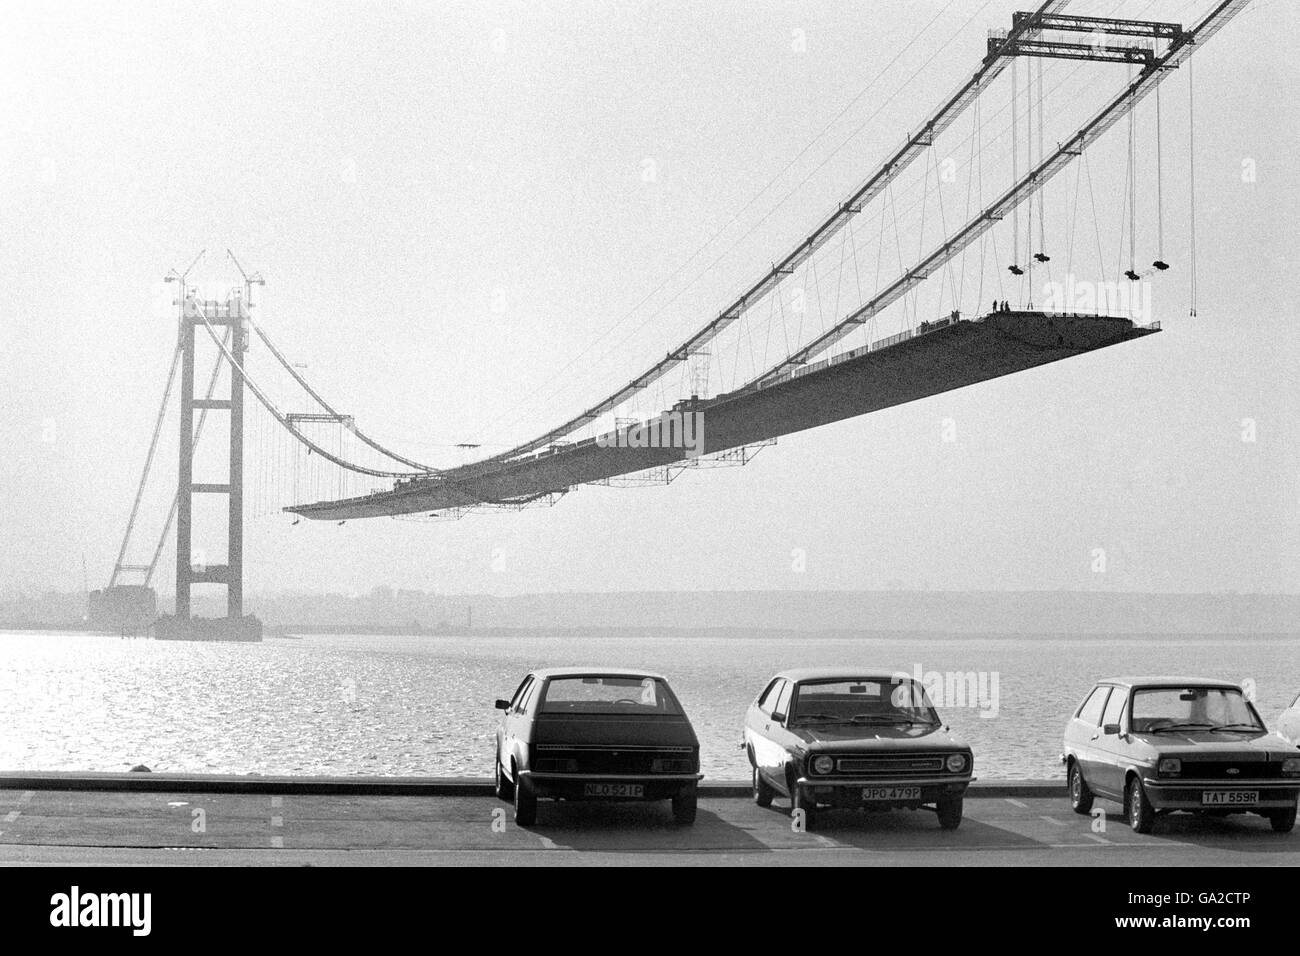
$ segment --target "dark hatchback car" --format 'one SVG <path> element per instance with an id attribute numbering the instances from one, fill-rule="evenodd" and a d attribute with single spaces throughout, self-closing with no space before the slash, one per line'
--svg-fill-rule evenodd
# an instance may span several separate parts
<path id="1" fill-rule="evenodd" d="M 768 807 L 778 793 L 790 800 L 792 811 L 803 810 L 805 828 L 813 827 L 819 806 L 863 808 L 870 811 L 933 806 L 943 829 L 956 829 L 962 820 L 964 794 L 972 779 L 973 759 L 971 748 L 954 737 L 935 712 L 922 685 L 901 674 L 863 674 L 854 670 L 790 670 L 774 675 L 747 712 L 743 741 L 752 768 L 754 801 Z"/>
<path id="2" fill-rule="evenodd" d="M 606 668 L 555 668 L 536 671 L 526 676 L 510 700 L 496 700 L 496 708 L 504 711 L 496 737 L 495 780 L 497 797 L 514 803 L 514 818 L 521 827 L 535 823 L 538 799 L 617 801 L 671 800 L 675 821 L 692 824 L 696 816 L 700 745 L 692 726 L 663 676 L 646 672 Z"/>
<path id="3" fill-rule="evenodd" d="M 1294 826 L 1300 786 L 1300 754 L 1279 737 L 1270 735 L 1261 717 L 1238 685 L 1224 681 L 1175 677 L 1112 678 L 1097 683 L 1073 715 L 1065 731 L 1063 755 L 1071 804 L 1077 813 L 1089 814 L 1096 796 L 1121 802 L 1131 828 L 1140 833 L 1150 833 L 1157 815 L 1180 811 L 1216 815 L 1252 812 L 1268 818 L 1274 830 L 1288 833 Z"/>

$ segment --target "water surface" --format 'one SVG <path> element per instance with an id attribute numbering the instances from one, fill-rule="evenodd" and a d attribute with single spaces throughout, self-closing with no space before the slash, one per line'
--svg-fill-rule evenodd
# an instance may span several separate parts
<path id="1" fill-rule="evenodd" d="M 1300 655 L 1296 638 L 1062 638 L 1058 637 L 954 638 L 624 638 L 322 635 L 254 644 L 175 643 L 79 634 L 0 632 L 0 770 L 121 771 L 142 763 L 157 771 L 287 774 L 489 775 L 495 725 L 494 698 L 510 696 L 524 674 L 533 667 L 580 663 L 642 667 L 666 673 L 701 737 L 703 770 L 712 779 L 747 779 L 748 768 L 739 746 L 744 710 L 772 673 L 785 667 L 847 664 L 854 667 L 974 675 L 986 693 L 962 706 L 939 706 L 942 717 L 975 748 L 978 777 L 1059 777 L 1060 736 L 1066 718 L 1096 678 L 1122 673 L 1179 673 L 1255 681 L 1258 707 L 1270 725 L 1300 689 Z"/>

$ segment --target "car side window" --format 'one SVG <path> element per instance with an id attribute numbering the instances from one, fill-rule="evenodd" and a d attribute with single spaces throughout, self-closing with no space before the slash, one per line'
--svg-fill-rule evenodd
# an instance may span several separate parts
<path id="1" fill-rule="evenodd" d="M 1116 687 L 1111 694 L 1105 708 L 1102 723 L 1104 725 L 1120 723 L 1124 708 L 1128 698 L 1128 691 Z"/>
<path id="2" fill-rule="evenodd" d="M 780 679 L 776 679 L 766 688 L 761 697 L 758 705 L 760 710 L 765 713 L 770 714 L 774 709 L 777 698 L 781 689 L 785 682 Z"/>
<path id="3" fill-rule="evenodd" d="M 777 714 L 788 715 L 788 710 L 794 686 L 793 682 L 789 681 L 784 681 L 772 713 Z"/>
<path id="4" fill-rule="evenodd" d="M 510 711 L 514 713 L 518 713 L 522 711 L 525 698 L 531 690 L 535 682 L 533 676 L 529 675 L 521 684 L 511 701 Z"/>
<path id="5" fill-rule="evenodd" d="M 1111 689 L 1109 685 L 1098 685 L 1092 692 L 1081 707 L 1075 718 L 1091 726 L 1095 726 L 1099 724 Z"/>

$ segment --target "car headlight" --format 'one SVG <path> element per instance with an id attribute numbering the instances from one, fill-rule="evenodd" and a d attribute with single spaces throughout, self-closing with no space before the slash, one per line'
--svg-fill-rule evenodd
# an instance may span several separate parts
<path id="1" fill-rule="evenodd" d="M 833 772 L 835 768 L 835 760 L 830 756 L 824 754 L 813 759 L 812 764 L 813 771 L 817 774 L 829 774 Z"/>
<path id="2" fill-rule="evenodd" d="M 1158 765 L 1158 774 L 1164 776 L 1172 776 L 1181 774 L 1181 758 L 1171 757 L 1160 758 Z"/>
<path id="3" fill-rule="evenodd" d="M 967 765 L 967 759 L 966 755 L 959 753 L 949 754 L 945 762 L 946 769 L 950 772 L 957 773 L 966 769 Z"/>
<path id="4" fill-rule="evenodd" d="M 1282 765 L 1282 774 L 1288 776 L 1300 776 L 1300 757 L 1291 757 L 1283 760 Z"/>

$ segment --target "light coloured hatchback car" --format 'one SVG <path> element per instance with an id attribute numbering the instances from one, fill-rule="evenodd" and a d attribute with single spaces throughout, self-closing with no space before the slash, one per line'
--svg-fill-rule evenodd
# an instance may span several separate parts
<path id="1" fill-rule="evenodd" d="M 1256 813 L 1267 818 L 1276 832 L 1290 832 L 1294 826 L 1300 789 L 1300 753 L 1271 733 L 1239 685 L 1226 681 L 1176 677 L 1133 677 L 1102 680 L 1093 687 L 1067 724 L 1061 758 L 1066 766 L 1069 797 L 1075 812 L 1089 814 L 1096 796 L 1121 802 L 1130 825 L 1138 833 L 1150 833 L 1157 815 L 1180 811 L 1220 816 L 1238 813 Z"/>

